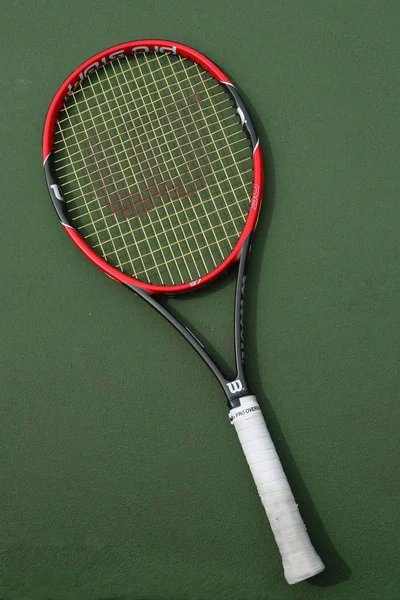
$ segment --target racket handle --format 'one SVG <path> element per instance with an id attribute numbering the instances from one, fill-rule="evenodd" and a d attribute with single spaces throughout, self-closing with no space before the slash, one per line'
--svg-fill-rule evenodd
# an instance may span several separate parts
<path id="1" fill-rule="evenodd" d="M 324 565 L 312 545 L 275 448 L 255 396 L 250 395 L 240 398 L 240 406 L 229 410 L 230 421 L 234 425 L 240 441 L 268 518 L 278 547 L 281 555 L 286 580 L 290 585 L 311 577 L 324 570 Z"/>

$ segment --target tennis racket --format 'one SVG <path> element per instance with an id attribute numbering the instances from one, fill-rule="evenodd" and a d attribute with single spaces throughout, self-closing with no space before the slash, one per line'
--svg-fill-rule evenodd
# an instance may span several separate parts
<path id="1" fill-rule="evenodd" d="M 42 147 L 45 175 L 52 202 L 65 231 L 86 257 L 116 281 L 124 284 L 152 306 L 180 332 L 203 359 L 219 381 L 227 399 L 230 420 L 237 433 L 267 515 L 282 558 L 287 583 L 296 583 L 325 569 L 311 543 L 256 399 L 249 391 L 244 375 L 243 312 L 246 264 L 260 209 L 263 184 L 263 169 L 259 141 L 248 112 L 236 88 L 224 73 L 204 55 L 184 45 L 163 40 L 140 40 L 119 45 L 99 53 L 78 67 L 63 83 L 52 101 L 45 122 Z M 234 343 L 237 375 L 234 380 L 227 380 L 198 339 L 162 305 L 160 298 L 166 294 L 176 294 L 200 289 L 237 263 L 238 267 L 234 313 Z"/>

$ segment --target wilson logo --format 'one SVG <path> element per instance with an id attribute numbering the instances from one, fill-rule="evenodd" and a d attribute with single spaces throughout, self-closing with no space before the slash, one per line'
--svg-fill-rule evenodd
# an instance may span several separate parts
<path id="1" fill-rule="evenodd" d="M 93 62 L 78 74 L 76 80 L 68 85 L 68 91 L 65 98 L 67 98 L 77 87 L 81 82 L 102 65 L 105 65 L 114 60 L 116 60 L 125 56 L 133 55 L 140 52 L 144 52 L 147 53 L 154 50 L 156 52 L 162 53 L 169 52 L 173 54 L 177 52 L 175 46 L 167 47 L 169 46 L 155 46 L 151 47 L 145 46 L 135 46 L 130 51 L 120 50 L 104 56 L 98 61 Z"/>
<path id="2" fill-rule="evenodd" d="M 243 386 L 241 381 L 238 379 L 236 380 L 231 382 L 229 382 L 226 384 L 231 394 L 232 393 L 233 394 L 241 392 L 243 390 Z"/>

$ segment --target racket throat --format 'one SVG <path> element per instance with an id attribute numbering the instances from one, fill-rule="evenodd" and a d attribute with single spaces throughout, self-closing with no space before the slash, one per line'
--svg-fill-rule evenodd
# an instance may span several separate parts
<path id="1" fill-rule="evenodd" d="M 155 296 L 136 286 L 126 284 L 126 286 L 147 302 L 172 325 L 177 329 L 201 357 L 213 373 L 219 382 L 224 392 L 227 399 L 228 407 L 232 408 L 238 406 L 237 401 L 242 397 L 250 393 L 248 389 L 244 374 L 244 369 L 242 359 L 238 360 L 238 356 L 242 357 L 241 348 L 237 346 L 237 339 L 241 340 L 242 335 L 235 324 L 235 347 L 236 365 L 237 373 L 235 379 L 228 381 L 216 365 L 202 344 L 189 328 L 184 325 L 161 304 Z M 240 309 L 239 307 L 238 327 L 241 327 L 240 323 L 244 318 L 240 319 Z M 235 305 L 235 323 L 238 303 L 236 298 Z"/>
<path id="2" fill-rule="evenodd" d="M 231 382 L 227 382 L 225 392 L 227 396 L 227 403 L 229 410 L 239 407 L 241 404 L 241 398 L 248 396 L 250 393 L 246 384 L 243 377 L 241 378 L 239 377 Z"/>

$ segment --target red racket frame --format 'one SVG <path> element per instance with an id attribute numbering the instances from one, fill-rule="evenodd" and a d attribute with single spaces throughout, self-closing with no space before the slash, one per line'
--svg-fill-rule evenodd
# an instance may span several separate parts
<path id="1" fill-rule="evenodd" d="M 43 163 L 47 162 L 53 151 L 53 143 L 56 120 L 65 100 L 73 89 L 91 73 L 102 65 L 125 55 L 130 55 L 139 52 L 172 52 L 192 60 L 197 63 L 212 75 L 220 83 L 226 85 L 229 90 L 235 89 L 234 99 L 240 102 L 240 106 L 246 115 L 245 124 L 249 121 L 248 113 L 236 89 L 228 77 L 209 59 L 198 51 L 180 43 L 163 40 L 136 40 L 111 47 L 93 56 L 72 72 L 61 86 L 51 102 L 44 125 L 42 152 Z M 209 283 L 214 280 L 230 267 L 238 261 L 240 252 L 246 240 L 256 226 L 261 204 L 263 188 L 263 168 L 261 150 L 257 137 L 256 142 L 253 146 L 253 159 L 254 179 L 253 192 L 246 222 L 238 241 L 229 256 L 216 268 L 197 280 L 179 285 L 167 286 L 153 285 L 134 278 L 123 273 L 109 264 L 92 250 L 80 235 L 70 224 L 62 223 L 69 236 L 79 249 L 98 267 L 111 277 L 121 283 L 138 287 L 152 294 L 175 294 L 189 291 Z"/>

